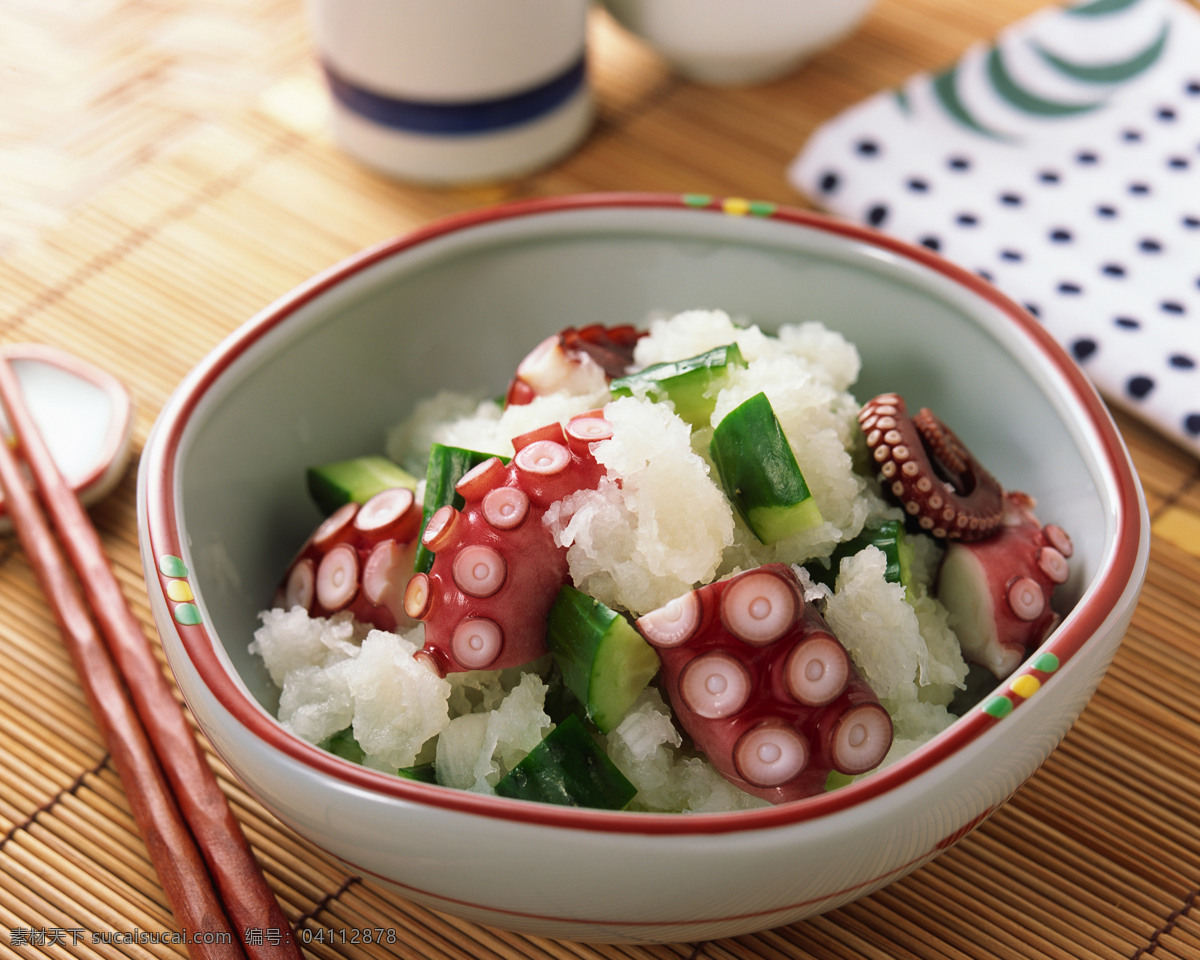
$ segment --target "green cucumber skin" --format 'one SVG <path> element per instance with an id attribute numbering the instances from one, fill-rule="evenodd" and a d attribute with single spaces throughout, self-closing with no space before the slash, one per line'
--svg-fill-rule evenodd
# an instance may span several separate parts
<path id="1" fill-rule="evenodd" d="M 620 810 L 629 805 L 637 791 L 594 740 L 582 720 L 573 714 L 557 726 L 495 785 L 496 794 L 504 797 L 570 806 Z"/>
<path id="2" fill-rule="evenodd" d="M 610 387 L 614 398 L 644 393 L 654 401 L 664 396 L 673 402 L 676 414 L 693 426 L 707 426 L 716 402 L 716 396 L 732 369 L 746 367 L 746 362 L 736 343 L 718 347 L 689 359 L 653 364 L 638 372 L 612 381 Z"/>
<path id="3" fill-rule="evenodd" d="M 419 782 L 437 784 L 436 771 L 434 764 L 430 762 L 426 762 L 397 770 L 397 775 L 405 779 L 414 780 Z"/>
<path id="4" fill-rule="evenodd" d="M 566 684 L 563 679 L 561 669 L 557 669 L 548 681 L 548 688 L 543 709 L 553 724 L 560 724 L 566 717 L 574 715 L 587 720 L 586 707 Z"/>
<path id="5" fill-rule="evenodd" d="M 886 559 L 885 579 L 909 588 L 911 584 L 911 546 L 907 541 L 907 536 L 903 523 L 895 520 L 886 520 L 877 527 L 866 529 L 856 537 L 839 544 L 830 556 L 828 567 L 818 561 L 809 565 L 809 571 L 814 580 L 833 588 L 842 559 L 856 554 L 868 546 L 876 546 L 883 552 Z"/>
<path id="6" fill-rule="evenodd" d="M 341 758 L 360 765 L 364 762 L 365 754 L 355 737 L 351 727 L 347 727 L 320 743 L 320 747 Z M 396 774 L 402 778 L 431 783 L 437 782 L 433 763 L 421 763 L 410 767 L 397 769 Z"/>
<path id="7" fill-rule="evenodd" d="M 561 671 L 564 684 L 582 704 L 587 705 L 592 667 L 599 640 L 608 630 L 616 613 L 570 585 L 566 585 L 560 591 L 547 617 L 547 645 Z"/>
<path id="8" fill-rule="evenodd" d="M 422 532 L 433 514 L 442 506 L 449 505 L 460 508 L 465 504 L 463 498 L 455 492 L 455 486 L 462 477 L 474 467 L 496 455 L 435 443 L 431 447 L 428 461 L 421 528 Z M 419 544 L 414 563 L 414 572 L 428 573 L 432 566 L 434 554 L 423 545 Z"/>
<path id="9" fill-rule="evenodd" d="M 348 502 L 362 503 L 383 490 L 398 487 L 417 488 L 417 479 L 388 458 L 377 455 L 369 455 L 310 467 L 306 473 L 307 486 L 310 496 L 326 517 Z"/>
<path id="10" fill-rule="evenodd" d="M 337 756 L 361 765 L 365 757 L 364 752 L 353 734 L 352 728 L 347 727 L 320 743 L 320 747 Z"/>
<path id="11" fill-rule="evenodd" d="M 772 544 L 789 535 L 821 522 L 821 517 L 786 437 L 766 395 L 760 392 L 730 412 L 715 428 L 710 444 L 710 453 L 727 496 L 750 528 L 763 543 Z"/>
<path id="12" fill-rule="evenodd" d="M 654 650 L 625 618 L 605 605 L 568 584 L 561 589 L 549 613 L 547 621 L 547 645 L 561 671 L 563 683 L 585 707 L 586 714 L 602 733 L 607 733 L 618 724 L 659 669 L 659 660 Z"/>

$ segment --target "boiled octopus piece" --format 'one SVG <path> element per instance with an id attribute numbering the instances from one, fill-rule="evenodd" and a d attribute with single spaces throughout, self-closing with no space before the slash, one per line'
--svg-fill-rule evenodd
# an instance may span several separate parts
<path id="1" fill-rule="evenodd" d="M 522 360 L 506 392 L 505 405 L 527 404 L 536 397 L 564 390 L 573 394 L 588 392 L 602 379 L 607 381 L 625 374 L 633 362 L 635 344 L 645 333 L 629 325 L 610 327 L 594 324 L 579 328 L 569 327 L 544 339 Z"/>
<path id="2" fill-rule="evenodd" d="M 858 418 L 883 489 L 916 521 L 921 530 L 946 541 L 969 541 L 985 539 L 995 533 L 1004 521 L 1003 489 L 994 476 L 985 469 L 961 441 L 933 412 L 926 408 L 910 416 L 903 399 L 893 392 L 876 396 L 861 407 Z"/>
<path id="3" fill-rule="evenodd" d="M 411 489 L 399 487 L 382 491 L 362 504 L 348 502 L 322 521 L 291 562 L 275 597 L 275 605 L 289 609 L 298 605 L 314 617 L 325 617 L 348 610 L 357 620 L 388 632 L 410 628 L 415 622 L 404 613 L 404 596 L 413 568 L 422 516 Z"/>
<path id="4" fill-rule="evenodd" d="M 1054 524 L 1042 526 L 1034 512 L 1035 501 L 1022 491 L 1005 494 L 1003 522 L 996 534 L 985 541 L 949 543 L 938 570 L 936 589 L 939 600 L 949 611 L 966 660 L 986 667 L 998 680 L 1008 676 L 1052 630 L 1060 618 L 1051 605 L 1054 589 L 1068 579 L 1072 542 L 1064 528 Z"/>
<path id="5" fill-rule="evenodd" d="M 425 647 L 415 655 L 440 673 L 519 666 L 546 654 L 546 621 L 555 598 L 569 578 L 566 550 L 558 545 L 541 519 L 549 505 L 579 490 L 596 488 L 606 472 L 592 454 L 593 444 L 612 437 L 612 425 L 596 410 L 573 418 L 564 427 L 556 423 L 513 439 L 515 454 L 508 465 L 493 457 L 466 473 L 455 487 L 464 502 L 460 510 L 446 505 L 432 515 L 420 539 L 435 556 L 428 574 L 414 574 L 404 596 L 407 615 L 425 624 Z"/>
<path id="6" fill-rule="evenodd" d="M 891 719 L 813 604 L 805 601 L 799 580 L 789 566 L 774 562 L 694 590 L 639 618 L 635 625 L 660 656 L 664 687 L 677 719 L 697 746 L 727 780 L 751 794 L 776 804 L 821 793 L 832 770 L 853 776 L 871 770 L 883 760 L 894 738 Z"/>

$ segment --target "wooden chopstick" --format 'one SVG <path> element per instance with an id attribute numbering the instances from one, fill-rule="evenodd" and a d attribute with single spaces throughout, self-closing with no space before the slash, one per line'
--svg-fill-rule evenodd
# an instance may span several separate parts
<path id="1" fill-rule="evenodd" d="M 174 914 L 181 927 L 204 935 L 204 939 L 239 944 L 223 911 L 198 850 L 115 667 L 74 584 L 71 573 L 7 443 L 0 443 L 0 485 L 4 490 L 7 508 L 18 538 L 50 602 L 93 713 L 104 736 L 117 771 L 126 787 L 129 803 Z M 246 957 L 244 951 L 199 944 L 190 952 L 196 957 Z"/>
<path id="2" fill-rule="evenodd" d="M 21 388 L 7 358 L 0 355 L 0 397 L 14 441 L 55 527 L 52 531 L 9 446 L 0 439 L 0 482 L 5 490 L 12 523 L 51 604 L 96 717 L 102 729 L 153 860 L 180 926 L 209 940 L 227 940 L 226 944 L 188 944 L 193 956 L 274 960 L 297 960 L 302 956 L 282 909 L 266 881 L 137 620 L 126 601 L 96 531 L 79 500 L 63 478 L 23 400 Z M 79 581 L 63 561 L 64 550 Z"/>

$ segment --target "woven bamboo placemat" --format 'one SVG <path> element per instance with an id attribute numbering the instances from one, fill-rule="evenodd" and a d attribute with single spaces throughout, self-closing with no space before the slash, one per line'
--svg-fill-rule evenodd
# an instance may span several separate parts
<path id="1" fill-rule="evenodd" d="M 127 382 L 136 403 L 135 453 L 169 392 L 227 332 L 307 276 L 362 247 L 448 213 L 514 197 L 609 189 L 697 192 L 800 204 L 784 180 L 786 163 L 820 121 L 916 70 L 948 62 L 970 43 L 1037 8 L 1028 0 L 969 5 L 958 0 L 882 0 L 860 32 L 783 81 L 751 90 L 710 91 L 682 82 L 596 12 L 590 56 L 601 116 L 583 148 L 552 170 L 497 187 L 432 191 L 398 185 L 359 168 L 331 145 L 324 128 L 325 96 L 311 58 L 300 3 L 281 0 L 123 0 L 83 4 L 4 1 L 0 10 L 0 342 L 40 341 L 80 352 Z M 1200 925 L 1193 909 L 1200 884 L 1200 831 L 1195 812 L 1200 773 L 1200 668 L 1195 628 L 1200 619 L 1200 463 L 1137 424 L 1120 418 L 1149 499 L 1154 533 L 1149 580 L 1126 642 L 1090 707 L 1048 764 L 987 824 L 933 863 L 875 895 L 811 921 L 753 936 L 696 944 L 617 946 L 560 943 L 496 931 L 438 915 L 351 873 L 277 823 L 211 759 L 286 914 L 313 957 L 490 958 L 925 958 L 1166 958 L 1200 957 Z M 15 541 L 0 538 L 0 954 L 24 957 L 179 957 L 181 945 L 111 941 L 176 929 L 45 602 Z M 152 635 L 137 548 L 133 467 L 112 495 L 91 511 L 130 601 Z"/>

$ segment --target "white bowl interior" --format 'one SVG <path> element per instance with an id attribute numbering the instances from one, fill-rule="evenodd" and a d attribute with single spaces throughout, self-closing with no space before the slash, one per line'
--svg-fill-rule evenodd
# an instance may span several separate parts
<path id="1" fill-rule="evenodd" d="M 276 692 L 247 646 L 286 562 L 319 518 L 305 491 L 304 471 L 310 464 L 381 450 L 387 430 L 409 413 L 414 402 L 443 388 L 500 393 L 522 355 L 546 334 L 569 325 L 640 323 L 652 312 L 718 307 L 772 330 L 782 323 L 818 320 L 842 332 L 859 346 L 864 368 L 854 392 L 861 400 L 888 389 L 903 393 L 911 407 L 931 406 L 1007 486 L 1036 496 L 1042 521 L 1062 524 L 1076 541 L 1076 558 L 1062 600 L 1076 603 L 1103 567 L 1114 537 L 1115 495 L 1103 452 L 1057 364 L 1001 309 L 928 264 L 839 233 L 769 218 L 737 217 L 686 209 L 598 207 L 494 219 L 335 268 L 300 297 L 269 310 L 249 325 L 254 336 L 204 393 L 180 440 L 175 497 L 188 538 L 186 559 L 203 616 L 253 697 L 270 710 Z"/>

